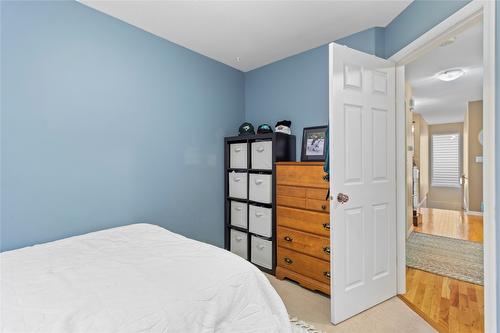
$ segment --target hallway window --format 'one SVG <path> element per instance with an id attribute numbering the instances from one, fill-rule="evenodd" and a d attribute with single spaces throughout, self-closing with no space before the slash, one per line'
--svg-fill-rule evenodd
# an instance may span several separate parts
<path id="1" fill-rule="evenodd" d="M 431 176 L 431 185 L 437 187 L 460 187 L 460 133 L 453 133 L 451 134 L 438 134 L 432 135 L 431 160 L 432 175 Z"/>

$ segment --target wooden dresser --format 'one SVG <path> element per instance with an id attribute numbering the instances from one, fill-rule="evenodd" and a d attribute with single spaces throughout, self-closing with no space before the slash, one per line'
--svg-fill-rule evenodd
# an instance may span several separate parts
<path id="1" fill-rule="evenodd" d="M 277 234 L 277 259 L 276 278 L 281 279 L 287 278 L 297 282 L 305 288 L 317 290 L 330 295 L 330 232 L 329 201 L 326 196 L 328 191 L 329 183 L 323 179 L 325 175 L 323 168 L 323 163 L 315 162 L 277 162 L 276 167 Z"/>

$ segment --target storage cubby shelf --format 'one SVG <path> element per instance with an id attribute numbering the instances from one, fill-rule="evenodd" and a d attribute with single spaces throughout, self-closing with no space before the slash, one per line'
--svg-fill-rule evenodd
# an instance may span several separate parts
<path id="1" fill-rule="evenodd" d="M 234 241 L 239 244 L 237 252 L 244 251 L 241 246 L 246 236 L 246 252 L 242 256 L 246 255 L 247 259 L 268 264 L 268 260 L 262 261 L 259 251 L 259 247 L 255 246 L 256 252 L 252 254 L 252 236 L 258 237 L 255 242 L 263 249 L 269 244 L 271 248 L 271 270 L 254 262 L 254 264 L 263 271 L 274 275 L 276 264 L 276 219 L 275 196 L 276 187 L 275 162 L 282 161 L 295 161 L 296 143 L 295 136 L 282 133 L 269 133 L 269 134 L 229 137 L 224 138 L 225 163 L 224 161 L 225 183 L 224 198 L 225 208 L 224 212 L 225 220 L 224 224 L 225 248 L 231 251 L 231 233 L 232 229 L 240 237 Z M 249 231 L 251 220 L 250 213 L 250 205 L 257 206 L 252 208 L 255 214 L 262 212 L 267 217 L 270 212 L 271 238 Z M 238 202 L 240 215 L 238 222 L 245 218 L 246 228 L 231 224 L 231 201 Z M 256 197 L 270 199 L 267 190 L 261 193 L 259 188 L 255 185 L 262 183 L 271 188 L 271 203 L 250 200 L 250 188 L 254 189 L 252 199 Z M 246 199 L 238 198 L 230 195 L 230 176 L 233 172 L 241 175 L 231 181 L 239 183 L 237 191 L 233 189 L 233 195 L 241 195 L 246 190 Z M 246 212 L 241 211 L 241 203 L 246 204 Z M 235 149 L 231 158 L 231 144 Z M 269 235 L 269 229 L 264 228 L 265 234 Z M 252 230 L 260 230 L 253 225 Z M 251 178 L 256 183 L 251 184 Z M 244 226 L 245 223 L 236 223 Z M 251 168 L 253 163 L 256 168 Z M 247 189 L 241 189 L 244 185 Z"/>

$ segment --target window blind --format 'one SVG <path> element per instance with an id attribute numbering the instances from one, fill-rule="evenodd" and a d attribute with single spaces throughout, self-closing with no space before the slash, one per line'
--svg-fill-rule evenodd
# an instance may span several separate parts
<path id="1" fill-rule="evenodd" d="M 431 185 L 438 187 L 460 187 L 460 133 L 454 133 L 452 134 L 446 134 L 432 135 L 432 144 L 431 169 L 432 167 Z"/>

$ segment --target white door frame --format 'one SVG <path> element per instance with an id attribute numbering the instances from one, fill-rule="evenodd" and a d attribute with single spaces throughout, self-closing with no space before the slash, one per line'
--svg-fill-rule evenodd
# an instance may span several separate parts
<path id="1" fill-rule="evenodd" d="M 406 264 L 405 260 L 406 220 L 406 147 L 405 90 L 404 65 L 409 63 L 450 37 L 466 29 L 473 23 L 483 20 L 483 59 L 484 65 L 483 92 L 483 126 L 484 144 L 483 149 L 484 161 L 483 168 L 484 172 L 483 187 L 485 208 L 484 215 L 484 289 L 485 311 L 485 332 L 497 332 L 496 279 L 496 241 L 495 210 L 495 90 L 495 1 L 486 1 L 474 0 L 389 58 L 397 64 L 396 77 L 396 107 L 397 165 L 397 214 L 398 288 L 398 293 L 402 294 L 406 293 Z"/>

